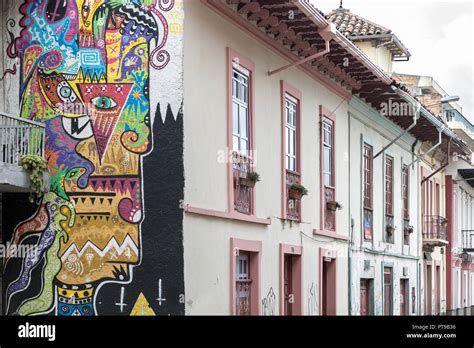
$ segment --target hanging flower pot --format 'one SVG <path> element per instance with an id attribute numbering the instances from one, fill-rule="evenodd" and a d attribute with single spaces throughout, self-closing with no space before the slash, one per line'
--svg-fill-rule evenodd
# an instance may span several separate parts
<path id="1" fill-rule="evenodd" d="M 334 211 L 342 209 L 343 207 L 339 202 L 335 201 L 329 201 L 327 202 L 326 203 L 326 208 L 331 211 Z"/>
<path id="2" fill-rule="evenodd" d="M 392 225 L 387 225 L 386 228 L 386 232 L 391 235 L 395 232 L 395 227 L 391 226 Z"/>
<path id="3" fill-rule="evenodd" d="M 260 181 L 260 177 L 258 173 L 256 172 L 249 172 L 246 177 L 240 178 L 240 185 L 243 186 L 250 188 L 253 188 L 258 181 Z"/>
<path id="4" fill-rule="evenodd" d="M 291 199 L 300 200 L 303 196 L 308 194 L 308 191 L 303 185 L 299 184 L 292 184 L 289 189 L 288 194 L 289 198 Z"/>

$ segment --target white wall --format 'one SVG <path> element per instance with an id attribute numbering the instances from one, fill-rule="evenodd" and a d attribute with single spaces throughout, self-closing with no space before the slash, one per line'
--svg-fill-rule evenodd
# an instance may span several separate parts
<path id="1" fill-rule="evenodd" d="M 472 166 L 461 160 L 450 162 L 446 170 L 446 174 L 452 176 L 453 180 L 458 180 L 453 185 L 453 199 L 454 205 L 453 209 L 454 219 L 453 230 L 454 232 L 452 249 L 454 261 L 452 266 L 453 268 L 452 293 L 452 302 L 454 308 L 462 308 L 465 306 L 474 305 L 474 271 L 468 272 L 468 290 L 467 294 L 463 294 L 465 291 L 464 276 L 464 272 L 467 268 L 463 265 L 460 265 L 459 255 L 463 252 L 463 230 L 474 230 L 474 188 L 469 185 L 468 181 L 464 181 L 462 177 L 458 174 L 458 169 L 472 169 Z M 463 303 L 463 299 L 466 299 L 466 303 Z"/>
<path id="2" fill-rule="evenodd" d="M 385 47 L 374 47 L 371 41 L 365 41 L 363 42 L 355 42 L 355 45 L 359 47 L 371 60 L 373 62 L 386 72 L 391 73 L 392 71 L 392 53 Z"/>
<path id="3" fill-rule="evenodd" d="M 410 224 L 416 229 L 410 236 L 409 246 L 403 246 L 402 185 L 402 164 L 409 165 L 412 161 L 411 145 L 415 142 L 414 138 L 408 135 L 402 138 L 373 160 L 373 240 L 365 240 L 363 228 L 362 173 L 362 150 L 364 142 L 372 146 L 374 156 L 400 134 L 403 130 L 364 105 L 358 98 L 354 97 L 350 106 L 350 140 L 350 189 L 351 193 L 350 214 L 354 222 L 353 234 L 354 248 L 351 279 L 352 314 L 360 315 L 360 278 L 373 279 L 374 287 L 374 315 L 383 315 L 383 266 L 392 266 L 393 282 L 393 314 L 397 315 L 400 311 L 400 279 L 408 279 L 409 295 L 407 299 L 409 303 L 409 314 L 412 315 L 412 286 L 416 291 L 416 305 L 419 300 L 418 260 L 420 253 L 418 221 L 418 166 L 409 166 L 410 206 Z M 393 244 L 384 242 L 385 226 L 384 218 L 385 214 L 384 203 L 384 171 L 385 155 L 389 155 L 394 158 L 394 224 L 396 228 Z M 367 269 L 364 260 L 370 264 Z M 402 274 L 405 267 L 406 275 Z M 418 304 L 415 311 L 418 313 Z"/>

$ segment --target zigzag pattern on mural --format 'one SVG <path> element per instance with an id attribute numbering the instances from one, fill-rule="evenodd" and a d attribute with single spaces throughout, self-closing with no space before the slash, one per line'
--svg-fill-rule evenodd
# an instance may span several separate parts
<path id="1" fill-rule="evenodd" d="M 128 248 L 136 254 L 138 254 L 138 248 L 129 235 L 128 234 L 120 246 L 114 236 L 102 250 L 96 246 L 93 242 L 87 241 L 83 247 L 79 250 L 75 243 L 70 246 L 62 256 L 61 258 L 63 261 L 66 260 L 71 253 L 75 253 L 79 259 L 87 250 L 92 250 L 101 257 L 103 257 L 112 250 L 116 251 L 118 255 L 123 254 L 127 248 Z"/>

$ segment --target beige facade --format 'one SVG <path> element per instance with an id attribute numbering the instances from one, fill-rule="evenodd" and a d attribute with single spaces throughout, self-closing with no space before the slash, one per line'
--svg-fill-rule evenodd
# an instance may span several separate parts
<path id="1" fill-rule="evenodd" d="M 423 240 L 422 250 L 423 260 L 423 283 L 422 290 L 424 295 L 422 299 L 423 303 L 422 307 L 424 315 L 429 315 L 438 314 L 446 312 L 447 307 L 446 300 L 446 273 L 447 267 L 446 258 L 446 254 L 448 242 L 447 235 L 443 238 L 438 232 L 439 220 L 446 218 L 446 195 L 445 170 L 437 171 L 444 162 L 432 156 L 426 156 L 425 160 L 420 161 L 420 210 L 420 229 Z M 426 151 L 427 147 L 421 150 Z M 423 181 L 426 177 L 427 181 Z"/>
<path id="2" fill-rule="evenodd" d="M 348 237 L 350 222 L 347 206 L 349 194 L 347 175 L 349 162 L 347 129 L 348 123 L 347 102 L 299 70 L 292 68 L 269 78 L 268 71 L 286 64 L 276 54 L 197 1 L 189 1 L 184 3 L 187 16 L 185 40 L 185 112 L 188 116 L 185 120 L 184 149 L 186 185 L 184 201 L 186 205 L 223 212 L 227 210 L 227 165 L 218 159 L 226 152 L 226 49 L 230 47 L 255 63 L 255 134 L 256 168 L 262 179 L 256 186 L 256 217 L 270 219 L 271 225 L 265 225 L 185 213 L 184 224 L 186 314 L 230 314 L 230 267 L 232 255 L 230 249 L 231 238 L 262 241 L 260 302 L 273 290 L 277 299 L 274 312 L 279 314 L 279 243 L 303 246 L 303 314 L 319 314 L 319 298 L 314 303 L 313 296 L 319 296 L 319 248 L 337 251 L 337 314 L 348 314 L 348 283 L 347 242 L 312 234 L 320 226 L 319 179 L 319 106 L 323 105 L 336 114 L 336 145 L 338 153 L 336 160 L 337 198 L 345 207 L 337 213 L 337 233 Z M 281 134 L 280 79 L 302 91 L 301 119 L 301 163 L 302 182 L 310 192 L 302 200 L 302 223 L 293 223 L 283 220 L 281 214 Z"/>

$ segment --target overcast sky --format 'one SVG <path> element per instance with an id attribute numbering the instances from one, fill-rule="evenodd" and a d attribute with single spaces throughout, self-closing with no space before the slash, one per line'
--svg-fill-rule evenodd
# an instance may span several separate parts
<path id="1" fill-rule="evenodd" d="M 473 62 L 474 24 L 473 20 L 474 1 L 459 0 L 343 0 L 343 7 L 356 14 L 392 30 L 408 49 L 412 55 L 409 62 L 398 62 L 394 64 L 394 72 L 432 76 L 449 95 L 460 95 L 459 105 L 463 108 L 463 114 L 474 123 L 474 69 Z M 317 8 L 327 13 L 339 6 L 339 0 L 311 0 Z"/>

